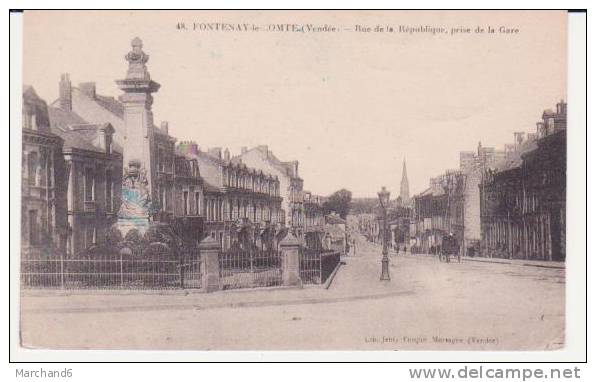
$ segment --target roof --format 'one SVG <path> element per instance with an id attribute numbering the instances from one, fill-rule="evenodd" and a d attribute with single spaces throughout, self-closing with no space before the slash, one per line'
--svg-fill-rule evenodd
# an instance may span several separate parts
<path id="1" fill-rule="evenodd" d="M 105 151 L 95 144 L 96 143 L 98 129 L 103 126 L 95 124 L 90 124 L 76 113 L 72 111 L 68 111 L 54 107 L 48 107 L 48 111 L 52 133 L 61 137 L 64 141 L 64 149 L 75 148 L 90 151 L 103 153 Z M 123 153 L 122 147 L 115 142 L 112 142 L 114 152 Z"/>
<path id="2" fill-rule="evenodd" d="M 109 97 L 100 95 L 96 95 L 95 99 L 98 104 L 119 117 L 123 119 L 124 113 L 124 108 L 122 104 L 113 97 Z"/>
<path id="3" fill-rule="evenodd" d="M 53 127 L 57 127 L 63 129 L 68 129 L 72 125 L 78 125 L 87 124 L 89 123 L 73 111 L 68 111 L 55 107 L 48 107 L 48 111 L 51 125 Z"/>
<path id="4" fill-rule="evenodd" d="M 275 156 L 272 151 L 268 150 L 268 146 L 263 145 L 257 146 L 250 149 L 246 152 L 257 151 L 275 167 L 282 172 L 291 177 L 300 178 L 293 173 L 294 161 L 282 161 Z M 242 157 L 242 153 L 240 156 L 235 156 L 233 159 Z"/>
<path id="5" fill-rule="evenodd" d="M 123 104 L 114 97 L 95 94 L 94 98 L 89 95 L 77 87 L 73 86 L 72 89 L 72 93 L 76 92 L 78 96 L 82 96 L 87 98 L 92 101 L 97 105 L 106 110 L 115 116 L 120 119 L 124 119 L 124 108 Z M 60 100 L 59 97 L 50 104 L 55 108 L 59 110 Z M 159 134 L 166 135 L 165 131 L 162 130 L 159 126 L 153 125 L 154 130 Z M 93 114 L 93 112 L 89 110 L 89 114 Z M 99 122 L 97 121 L 88 121 L 91 122 Z"/>
<path id="6" fill-rule="evenodd" d="M 522 163 L 523 163 L 522 156 L 523 155 L 530 152 L 534 150 L 538 147 L 536 140 L 526 140 L 521 146 L 506 155 L 504 159 L 501 160 L 495 164 L 495 168 L 498 172 L 511 170 L 512 169 L 521 167 Z"/>
<path id="7" fill-rule="evenodd" d="M 49 132 L 50 122 L 49 123 L 48 108 L 46 102 L 41 98 L 37 94 L 32 86 L 26 85 L 23 88 L 23 112 L 28 115 L 35 115 L 36 129 L 38 131 L 42 131 Z"/>
<path id="8" fill-rule="evenodd" d="M 64 141 L 64 149 L 75 148 L 90 151 L 103 153 L 104 151 L 100 148 L 96 146 L 82 133 L 78 131 L 72 131 L 67 129 L 63 130 L 64 129 L 56 128 L 52 127 L 51 131 L 55 134 L 61 137 Z"/>
<path id="9" fill-rule="evenodd" d="M 414 198 L 424 197 L 429 196 L 440 196 L 445 194 L 444 190 L 439 187 L 428 187 L 427 189 L 417 195 L 414 196 Z"/>

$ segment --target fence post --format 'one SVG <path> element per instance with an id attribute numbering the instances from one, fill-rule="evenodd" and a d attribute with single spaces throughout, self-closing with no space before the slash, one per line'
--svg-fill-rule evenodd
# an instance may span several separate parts
<path id="1" fill-rule="evenodd" d="M 61 286 L 62 290 L 64 287 L 64 256 L 62 252 L 60 255 L 60 266 L 61 272 L 60 270 Z"/>
<path id="2" fill-rule="evenodd" d="M 282 280 L 284 286 L 302 286 L 302 282 L 300 276 L 300 243 L 296 237 L 291 233 L 289 232 L 280 243 L 282 262 Z"/>
<path id="3" fill-rule="evenodd" d="M 199 247 L 200 254 L 203 265 L 201 270 L 202 272 L 202 285 L 206 292 L 211 292 L 220 290 L 220 269 L 219 259 L 220 245 L 217 240 L 209 236 L 200 242 Z"/>
<path id="4" fill-rule="evenodd" d="M 122 252 L 119 253 L 120 259 L 120 265 L 119 263 L 120 269 L 120 283 L 121 289 L 124 285 L 124 281 L 123 268 L 123 256 Z"/>
<path id="5" fill-rule="evenodd" d="M 179 269 L 180 275 L 180 288 L 184 289 L 184 269 L 185 263 L 184 261 L 185 257 L 183 253 L 181 253 L 179 257 L 179 265 L 180 271 Z"/>
<path id="6" fill-rule="evenodd" d="M 123 261 L 123 256 L 125 255 L 130 258 L 132 254 L 132 249 L 127 247 L 122 247 L 119 252 L 120 258 L 120 284 L 122 289 L 124 286 L 124 282 Z"/>

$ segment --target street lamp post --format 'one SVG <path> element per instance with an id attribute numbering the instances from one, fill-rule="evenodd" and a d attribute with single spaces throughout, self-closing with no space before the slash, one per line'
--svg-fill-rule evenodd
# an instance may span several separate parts
<path id="1" fill-rule="evenodd" d="M 388 250 L 387 239 L 387 209 L 389 205 L 390 196 L 390 192 L 383 186 L 381 191 L 378 194 L 379 200 L 383 213 L 383 235 L 382 264 L 382 268 L 380 280 L 385 281 L 390 281 L 389 266 Z"/>

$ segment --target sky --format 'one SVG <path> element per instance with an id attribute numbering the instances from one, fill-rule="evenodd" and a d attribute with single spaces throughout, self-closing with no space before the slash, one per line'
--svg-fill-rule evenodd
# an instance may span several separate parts
<path id="1" fill-rule="evenodd" d="M 170 134 L 181 140 L 195 140 L 201 148 L 228 147 L 234 156 L 244 147 L 266 144 L 281 160 L 298 160 L 305 189 L 324 196 L 345 187 L 356 197 L 373 197 L 385 185 L 395 198 L 399 193 L 402 163 L 406 159 L 411 195 L 424 191 L 431 177 L 459 166 L 459 151 L 476 149 L 478 143 L 499 148 L 512 141 L 514 131 L 533 132 L 543 110 L 566 98 L 566 13 L 550 11 L 390 11 L 386 12 L 364 11 L 275 11 L 29 11 L 25 13 L 23 48 L 23 82 L 34 87 L 40 96 L 50 102 L 57 98 L 60 73 L 69 73 L 73 83 L 95 81 L 99 95 L 120 96 L 115 80 L 124 78 L 128 66 L 124 59 L 133 38 L 139 36 L 150 59 L 147 64 L 153 80 L 162 85 L 154 97 L 153 111 L 156 124 L 163 120 L 169 121 Z M 375 26 L 397 28 L 401 25 L 445 27 L 447 34 L 374 32 Z M 193 25 L 221 23 L 258 25 L 261 32 L 192 30 Z M 306 32 L 278 31 L 284 24 L 336 26 L 337 32 Z M 490 24 L 496 33 L 451 33 L 451 28 L 487 29 Z M 519 29 L 519 33 L 499 33 L 499 27 Z M 371 28 L 371 32 L 356 32 L 357 26 Z M 176 28 L 183 22 L 187 30 Z"/>

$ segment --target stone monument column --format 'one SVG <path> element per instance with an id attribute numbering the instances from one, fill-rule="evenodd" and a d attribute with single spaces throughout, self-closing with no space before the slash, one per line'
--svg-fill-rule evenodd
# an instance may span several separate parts
<path id="1" fill-rule="evenodd" d="M 124 107 L 123 156 L 124 171 L 122 193 L 122 206 L 119 216 L 119 227 L 124 231 L 134 228 L 145 231 L 149 223 L 149 219 L 154 211 L 155 185 L 156 168 L 153 138 L 153 116 L 151 108 L 153 100 L 152 93 L 157 92 L 160 85 L 152 80 L 146 66 L 149 57 L 142 49 L 142 41 L 137 37 L 131 41 L 132 49 L 125 57 L 128 67 L 126 78 L 115 82 L 124 93 L 118 98 Z"/>

